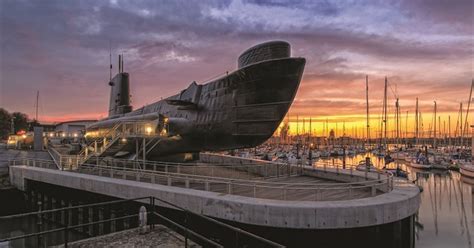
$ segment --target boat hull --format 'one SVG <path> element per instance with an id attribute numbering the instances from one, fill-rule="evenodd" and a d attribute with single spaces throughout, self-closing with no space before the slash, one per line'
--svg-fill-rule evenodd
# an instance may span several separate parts
<path id="1" fill-rule="evenodd" d="M 472 178 L 474 178 L 474 164 L 462 164 L 460 167 L 460 173 L 464 176 Z"/>
<path id="2" fill-rule="evenodd" d="M 430 169 L 433 167 L 430 165 L 420 164 L 412 162 L 411 162 L 408 164 L 412 167 L 419 169 Z"/>

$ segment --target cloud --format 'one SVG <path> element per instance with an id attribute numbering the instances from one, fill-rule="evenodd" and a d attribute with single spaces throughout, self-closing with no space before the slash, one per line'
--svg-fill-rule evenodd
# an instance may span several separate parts
<path id="1" fill-rule="evenodd" d="M 375 108 L 380 106 L 385 75 L 408 109 L 413 109 L 414 98 L 420 97 L 427 112 L 433 100 L 438 100 L 442 110 L 455 112 L 459 101 L 466 99 L 473 70 L 473 26 L 472 1 L 308 1 L 257 0 L 199 1 L 102 1 L 19 1 L 5 0 L 0 2 L 1 10 L 0 105 L 12 110 L 32 113 L 33 103 L 16 96 L 21 95 L 34 95 L 37 89 L 49 103 L 45 105 L 45 114 L 52 117 L 67 116 L 72 112 L 85 116 L 90 112 L 92 117 L 107 110 L 108 92 L 109 45 L 112 45 L 114 72 L 118 53 L 125 54 L 125 70 L 131 74 L 133 104 L 138 107 L 178 92 L 194 81 L 200 82 L 235 69 L 238 55 L 248 47 L 267 40 L 282 39 L 291 42 L 293 56 L 305 57 L 307 62 L 302 82 L 291 112 L 324 115 L 363 113 L 365 75 L 369 74 L 370 96 Z"/>

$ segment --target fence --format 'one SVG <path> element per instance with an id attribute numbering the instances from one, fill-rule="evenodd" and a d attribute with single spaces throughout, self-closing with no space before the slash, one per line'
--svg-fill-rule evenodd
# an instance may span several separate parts
<path id="1" fill-rule="evenodd" d="M 150 170 L 131 168 L 124 166 L 107 166 L 91 164 L 83 164 L 77 172 L 128 180 L 199 190 L 258 198 L 268 199 L 289 200 L 327 201 L 332 200 L 344 200 L 374 196 L 379 192 L 385 193 L 393 190 L 393 176 L 387 173 L 377 173 L 376 179 L 367 177 L 357 176 L 359 180 L 355 182 L 336 183 L 322 183 L 316 180 L 309 183 L 285 182 L 284 177 L 281 181 L 269 180 L 270 178 L 239 179 L 222 177 L 191 174 L 184 173 L 179 169 L 181 165 L 175 165 L 175 171 L 171 171 L 168 166 L 168 171 Z M 353 176 L 352 166 L 350 170 L 337 169 L 336 171 L 322 170 L 336 177 Z M 19 162 L 26 165 L 39 167 L 45 163 L 37 164 L 27 159 Z M 322 171 L 320 169 L 312 168 L 313 169 L 305 168 L 306 173 Z M 291 178 L 293 175 L 287 175 L 286 178 Z M 190 165 L 187 169 L 193 168 Z M 16 164 L 20 163 L 15 161 Z"/>
<path id="2" fill-rule="evenodd" d="M 227 247 L 231 246 L 236 247 L 285 247 L 276 243 L 241 229 L 197 213 L 192 212 L 182 208 L 172 203 L 153 197 L 143 197 L 131 199 L 110 201 L 48 210 L 41 210 L 41 202 L 39 202 L 39 211 L 35 212 L 5 216 L 0 216 L 0 221 L 22 218 L 32 216 L 38 219 L 39 230 L 31 233 L 10 237 L 0 237 L 0 243 L 29 238 L 37 238 L 36 247 L 43 247 L 46 245 L 43 238 L 46 234 L 63 233 L 64 248 L 70 243 L 69 238 L 70 232 L 81 228 L 126 220 L 132 220 L 137 224 L 139 214 L 132 214 L 128 213 L 120 216 L 107 218 L 102 218 L 98 220 L 92 220 L 88 218 L 87 222 L 83 219 L 74 221 L 72 217 L 78 210 L 87 211 L 90 209 L 108 207 L 109 211 L 112 206 L 120 206 L 126 203 L 135 203 L 140 202 L 148 205 L 147 217 L 149 228 L 153 229 L 155 224 L 164 224 L 184 236 L 185 240 L 185 247 L 188 247 L 188 239 L 192 240 L 204 247 Z M 180 218 L 166 216 L 164 213 L 155 207 L 157 205 L 173 208 L 181 214 Z M 49 221 L 48 216 L 59 215 L 59 222 L 56 218 L 56 225 L 60 227 L 50 228 L 44 228 L 43 221 Z M 220 230 L 218 236 L 204 230 L 212 227 Z M 225 241 L 215 241 L 223 238 L 225 236 Z M 193 222 L 201 227 L 193 226 Z M 207 228 L 202 228 L 203 224 Z"/>

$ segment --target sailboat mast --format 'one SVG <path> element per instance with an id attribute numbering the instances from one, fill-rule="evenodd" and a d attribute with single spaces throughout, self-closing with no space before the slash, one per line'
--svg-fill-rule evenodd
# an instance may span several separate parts
<path id="1" fill-rule="evenodd" d="M 463 138 L 468 131 L 468 117 L 470 109 L 470 105 L 472 100 L 472 93 L 474 86 L 474 80 L 473 78 L 471 85 L 471 87 L 469 97 L 467 109 L 466 111 L 465 122 L 462 134 L 461 135 L 461 146 L 463 146 Z"/>
<path id="2" fill-rule="evenodd" d="M 399 143 L 399 136 L 400 132 L 399 127 L 399 98 L 397 98 L 396 101 L 396 137 L 397 147 Z"/>
<path id="3" fill-rule="evenodd" d="M 36 99 L 35 114 L 35 120 L 38 121 L 38 111 L 39 95 L 39 91 L 37 91 Z"/>
<path id="4" fill-rule="evenodd" d="M 433 148 L 436 148 L 436 143 L 437 139 L 436 132 L 437 134 L 436 123 L 437 106 L 436 101 L 434 101 L 434 135 Z"/>
<path id="5" fill-rule="evenodd" d="M 366 125 L 367 133 L 366 142 L 367 146 L 370 146 L 370 133 L 369 116 L 369 94 L 368 79 L 368 75 L 366 75 Z"/>
<path id="6" fill-rule="evenodd" d="M 407 145 L 408 139 L 408 111 L 406 111 L 405 126 L 405 145 Z"/>
<path id="7" fill-rule="evenodd" d="M 387 81 L 387 77 L 385 77 L 384 94 L 383 110 L 384 118 L 383 122 L 384 124 L 384 141 L 385 149 L 387 149 L 387 114 Z"/>
<path id="8" fill-rule="evenodd" d="M 448 115 L 448 147 L 451 147 L 451 122 L 450 115 Z"/>
<path id="9" fill-rule="evenodd" d="M 418 144 L 419 130 L 419 119 L 418 102 L 418 98 L 416 98 L 416 102 L 415 123 L 415 146 L 419 145 Z"/>

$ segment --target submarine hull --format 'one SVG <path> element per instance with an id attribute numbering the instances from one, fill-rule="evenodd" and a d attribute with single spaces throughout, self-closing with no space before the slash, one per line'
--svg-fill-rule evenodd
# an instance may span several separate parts
<path id="1" fill-rule="evenodd" d="M 217 151 L 253 147 L 263 143 L 272 136 L 288 111 L 296 95 L 303 73 L 306 59 L 297 57 L 290 57 L 290 46 L 287 42 L 279 41 L 273 41 L 254 46 L 241 54 L 238 60 L 238 69 L 234 71 L 200 85 L 194 82 L 179 93 L 130 112 L 111 116 L 92 125 L 88 129 L 88 138 L 95 139 L 122 122 L 144 120 L 161 123 L 164 118 L 167 122 L 166 136 L 154 137 L 143 137 L 143 139 L 155 139 L 149 141 L 157 144 L 145 152 L 147 159 L 158 160 L 162 157 L 175 154 L 194 153 L 205 151 Z M 125 150 L 132 154 L 138 149 L 131 144 L 139 144 L 135 141 L 124 146 L 121 150 Z M 158 124 L 157 133 L 162 133 L 158 127 L 163 127 Z"/>

